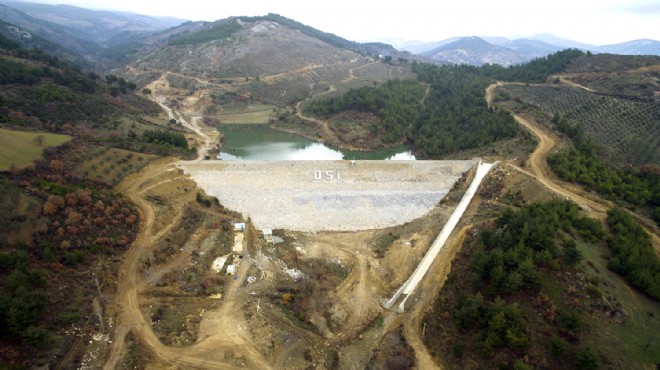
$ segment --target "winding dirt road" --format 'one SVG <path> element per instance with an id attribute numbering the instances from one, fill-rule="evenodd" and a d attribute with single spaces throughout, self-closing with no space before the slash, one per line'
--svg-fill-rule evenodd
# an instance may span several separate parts
<path id="1" fill-rule="evenodd" d="M 144 190 L 143 185 L 154 177 L 172 168 L 175 160 L 171 158 L 153 162 L 139 173 L 129 176 L 116 187 L 121 192 L 137 205 L 140 215 L 140 231 L 133 244 L 127 253 L 119 274 L 118 285 L 118 301 L 122 310 L 119 325 L 116 329 L 110 354 L 103 369 L 115 369 L 125 351 L 125 337 L 130 330 L 142 344 L 160 360 L 169 364 L 175 364 L 188 368 L 233 369 L 237 367 L 227 362 L 221 357 L 208 355 L 215 347 L 216 353 L 224 353 L 221 349 L 236 348 L 246 356 L 246 361 L 254 368 L 269 369 L 270 366 L 252 344 L 236 331 L 230 312 L 234 311 L 236 302 L 230 299 L 212 316 L 227 321 L 219 326 L 223 329 L 214 335 L 209 335 L 201 339 L 194 346 L 182 348 L 165 346 L 155 335 L 150 322 L 142 313 L 139 303 L 139 289 L 144 286 L 139 270 L 143 259 L 151 250 L 153 245 L 178 223 L 178 217 L 160 231 L 154 234 L 155 209 L 143 198 Z M 233 295 L 240 284 L 240 279 L 231 284 L 227 292 L 227 296 Z M 248 267 L 241 269 L 242 275 L 247 274 Z"/>
<path id="2" fill-rule="evenodd" d="M 562 197 L 570 199 L 597 218 L 602 219 L 607 218 L 607 211 L 615 205 L 611 202 L 601 198 L 595 194 L 587 192 L 572 184 L 561 181 L 555 176 L 547 163 L 547 157 L 556 146 L 558 139 L 546 128 L 532 120 L 511 112 L 515 120 L 538 138 L 539 144 L 528 160 L 528 164 L 535 179 L 554 192 Z M 655 253 L 660 256 L 660 239 L 657 226 L 649 219 L 629 210 L 626 210 L 647 232 L 651 238 Z M 492 107 L 494 92 L 497 87 L 515 83 L 509 83 L 497 82 L 486 89 L 485 96 L 488 106 Z M 568 85 L 588 90 L 594 91 L 572 82 Z M 524 170 L 509 164 L 511 166 L 524 172 Z"/>

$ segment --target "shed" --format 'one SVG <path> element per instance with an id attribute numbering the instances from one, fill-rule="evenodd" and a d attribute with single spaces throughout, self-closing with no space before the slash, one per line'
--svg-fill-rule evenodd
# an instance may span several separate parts
<path id="1" fill-rule="evenodd" d="M 244 231 L 246 226 L 245 227 L 245 223 L 235 223 L 234 226 L 234 231 Z"/>
<path id="2" fill-rule="evenodd" d="M 262 231 L 264 238 L 268 244 L 274 244 L 273 236 L 272 233 L 272 229 L 262 229 Z"/>
<path id="3" fill-rule="evenodd" d="M 222 269 L 229 255 L 225 255 L 217 258 L 213 261 L 212 268 L 214 270 L 219 273 Z"/>

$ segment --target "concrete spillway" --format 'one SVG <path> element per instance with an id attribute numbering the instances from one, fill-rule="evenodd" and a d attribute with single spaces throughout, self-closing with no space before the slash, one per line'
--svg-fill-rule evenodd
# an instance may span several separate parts
<path id="1" fill-rule="evenodd" d="M 429 250 L 408 280 L 395 292 L 392 298 L 383 304 L 384 308 L 389 309 L 399 300 L 402 295 L 405 297 L 398 307 L 398 312 L 403 312 L 405 303 L 408 298 L 416 288 L 445 244 L 448 238 L 460 220 L 470 202 L 477 191 L 480 184 L 494 164 L 479 163 L 474 179 L 455 210 L 441 231 Z"/>

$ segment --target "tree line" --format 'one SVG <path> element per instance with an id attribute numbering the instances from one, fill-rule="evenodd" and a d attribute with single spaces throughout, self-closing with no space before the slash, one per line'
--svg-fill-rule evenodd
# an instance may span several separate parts
<path id="1" fill-rule="evenodd" d="M 392 80 L 378 87 L 363 87 L 351 90 L 345 94 L 337 97 L 312 102 L 304 107 L 305 113 L 325 118 L 349 110 L 372 114 L 378 117 L 381 121 L 372 125 L 372 131 L 380 134 L 383 142 L 391 144 L 399 142 L 406 136 L 412 125 L 419 118 L 420 102 L 424 94 L 424 86 L 415 81 L 409 80 Z"/>
<path id="2" fill-rule="evenodd" d="M 313 101 L 303 108 L 306 113 L 325 118 L 329 118 L 344 111 L 355 111 L 369 113 L 382 119 L 372 131 L 386 143 L 409 142 L 423 157 L 438 158 L 451 153 L 482 147 L 496 141 L 514 137 L 520 133 L 519 126 L 508 112 L 488 107 L 483 97 L 485 88 L 495 80 L 531 82 L 543 82 L 550 74 L 562 71 L 569 63 L 584 54 L 577 50 L 566 50 L 525 64 L 505 68 L 498 65 L 487 65 L 480 67 L 464 65 L 452 65 L 440 66 L 413 62 L 412 67 L 419 81 L 392 81 L 379 86 L 369 86 L 351 90 L 341 96 Z M 430 92 L 423 105 L 420 100 L 423 89 L 419 82 L 430 85 Z"/>
<path id="3" fill-rule="evenodd" d="M 572 149 L 553 154 L 548 159 L 548 163 L 556 174 L 564 180 L 581 184 L 589 190 L 593 190 L 612 200 L 621 201 L 645 210 L 656 222 L 660 222 L 660 167 L 653 165 L 647 165 L 637 169 L 632 167 L 614 168 L 608 166 L 597 153 L 597 146 L 585 136 L 582 129 L 556 114 L 552 120 L 555 124 L 557 129 L 571 139 L 574 145 Z"/>
<path id="4" fill-rule="evenodd" d="M 655 253 L 649 236 L 632 218 L 625 210 L 614 208 L 608 212 L 607 224 L 612 232 L 607 242 L 612 254 L 608 262 L 608 268 L 621 275 L 629 282 L 651 298 L 660 302 L 660 260 Z"/>
<path id="5" fill-rule="evenodd" d="M 582 255 L 576 243 L 595 243 L 605 236 L 605 232 L 598 221 L 578 216 L 578 206 L 568 201 L 553 200 L 545 203 L 538 203 L 516 210 L 508 209 L 490 226 L 483 227 L 475 239 L 466 243 L 451 272 L 440 296 L 425 319 L 428 324 L 428 332 L 425 341 L 434 353 L 443 352 L 456 368 L 466 356 L 485 367 L 502 366 L 506 368 L 529 369 L 539 366 L 588 369 L 598 367 L 599 360 L 592 348 L 580 342 L 584 334 L 585 312 L 566 294 L 554 294 L 555 290 L 561 292 L 571 283 L 564 280 L 564 274 L 577 272 Z M 440 337 L 451 338 L 445 342 Z"/>

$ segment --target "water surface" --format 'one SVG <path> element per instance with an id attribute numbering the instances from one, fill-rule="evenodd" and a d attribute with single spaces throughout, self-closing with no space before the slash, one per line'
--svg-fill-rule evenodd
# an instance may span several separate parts
<path id="1" fill-rule="evenodd" d="M 416 160 L 409 147 L 403 145 L 387 149 L 368 151 L 353 151 L 335 148 L 308 139 L 297 135 L 271 129 L 266 125 L 222 125 L 217 128 L 225 134 L 225 140 L 218 158 L 224 160 L 348 160 L 352 159 L 361 160 Z"/>

